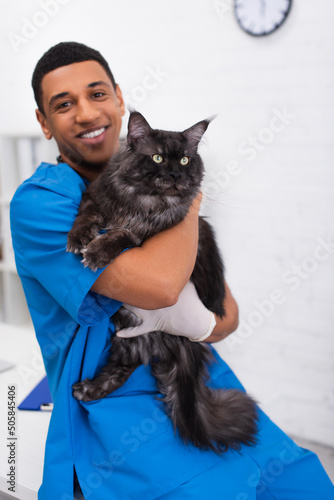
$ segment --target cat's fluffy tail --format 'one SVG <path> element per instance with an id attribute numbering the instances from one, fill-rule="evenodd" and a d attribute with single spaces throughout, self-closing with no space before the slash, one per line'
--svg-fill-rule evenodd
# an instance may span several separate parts
<path id="1" fill-rule="evenodd" d="M 166 410 L 183 441 L 188 444 L 190 443 L 204 450 L 212 450 L 219 454 L 230 448 L 238 450 L 242 444 L 247 445 L 256 444 L 257 418 L 256 404 L 250 397 L 241 390 L 231 389 L 212 389 L 206 385 L 207 375 L 207 363 L 212 362 L 212 354 L 208 347 L 202 344 L 192 343 L 187 340 L 183 342 L 178 342 L 179 350 L 172 370 L 167 374 L 161 365 L 151 366 L 163 393 Z"/>

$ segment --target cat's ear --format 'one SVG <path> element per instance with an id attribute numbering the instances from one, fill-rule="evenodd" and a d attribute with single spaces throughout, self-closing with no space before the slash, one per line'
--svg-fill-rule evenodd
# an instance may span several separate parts
<path id="1" fill-rule="evenodd" d="M 147 136 L 152 130 L 150 126 L 142 114 L 136 111 L 132 111 L 130 115 L 128 125 L 128 133 L 127 140 L 129 145 L 134 146 L 140 142 L 147 137 Z"/>
<path id="2" fill-rule="evenodd" d="M 198 145 L 203 135 L 207 129 L 210 122 L 216 117 L 214 116 L 199 122 L 187 129 L 182 132 L 186 137 L 188 141 L 193 147 L 197 148 Z"/>

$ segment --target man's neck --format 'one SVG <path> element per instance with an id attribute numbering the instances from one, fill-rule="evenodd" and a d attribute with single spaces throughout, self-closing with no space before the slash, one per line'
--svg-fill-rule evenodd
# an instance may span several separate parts
<path id="1" fill-rule="evenodd" d="M 60 154 L 57 158 L 58 163 L 66 163 L 81 176 L 88 180 L 90 182 L 91 182 L 97 178 L 101 173 L 104 169 L 106 165 L 97 165 L 93 167 L 87 167 L 80 165 L 78 165 L 70 160 L 66 158 L 65 158 L 61 155 Z"/>

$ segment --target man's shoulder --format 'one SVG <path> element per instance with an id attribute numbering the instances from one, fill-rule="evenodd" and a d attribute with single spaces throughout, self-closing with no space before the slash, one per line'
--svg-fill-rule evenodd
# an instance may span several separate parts
<path id="1" fill-rule="evenodd" d="M 19 201 L 25 200 L 36 203 L 40 200 L 48 197 L 53 198 L 57 196 L 67 197 L 79 204 L 83 193 L 86 188 L 84 181 L 70 166 L 64 163 L 57 164 L 43 163 L 35 170 L 31 177 L 25 180 L 17 189 L 12 200 L 12 205 Z"/>

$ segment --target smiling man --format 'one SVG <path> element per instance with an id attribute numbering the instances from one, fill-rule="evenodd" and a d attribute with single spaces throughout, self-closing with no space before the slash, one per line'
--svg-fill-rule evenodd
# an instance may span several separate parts
<path id="1" fill-rule="evenodd" d="M 58 145 L 63 160 L 75 170 L 90 180 L 101 172 L 112 155 L 118 148 L 119 137 L 124 109 L 124 105 L 122 95 L 111 74 L 106 74 L 106 70 L 96 61 L 87 61 L 82 63 L 61 67 L 45 75 L 42 86 L 42 105 L 36 112 L 37 118 L 47 139 L 54 137 Z M 94 75 L 94 81 L 91 80 Z"/>
<path id="2" fill-rule="evenodd" d="M 189 293 L 186 285 L 192 272 L 197 252 L 199 198 L 182 223 L 145 241 L 141 247 L 130 249 L 118 256 L 112 264 L 95 272 L 83 267 L 80 256 L 66 252 L 67 235 L 74 222 L 82 196 L 89 182 L 99 175 L 118 148 L 124 105 L 122 94 L 105 60 L 100 53 L 82 44 L 67 42 L 52 47 L 37 63 L 32 82 L 37 104 L 36 116 L 47 139 L 55 138 L 60 155 L 56 164 L 42 163 L 33 175 L 19 187 L 11 203 L 11 226 L 16 262 L 42 354 L 54 403 L 46 447 L 43 482 L 39 492 L 39 500 L 67 500 L 74 497 L 96 500 L 143 499 L 175 500 L 188 498 L 216 500 L 276 499 L 324 500 L 334 498 L 331 484 L 315 455 L 298 447 L 259 410 L 258 445 L 253 448 L 242 447 L 240 452 L 229 450 L 221 456 L 182 443 L 164 412 L 156 385 L 148 367 L 139 366 L 122 387 L 104 399 L 87 403 L 77 401 L 72 395 L 72 385 L 86 377 L 93 378 L 106 363 L 113 330 L 112 316 L 123 302 L 145 310 L 173 308 L 173 322 L 184 316 L 184 307 L 189 309 L 189 324 L 180 324 L 180 334 L 210 342 L 221 340 L 234 330 L 238 323 L 238 308 L 228 288 L 224 305 L 227 313 L 224 319 L 215 318 L 200 302 L 196 293 Z M 216 387 L 243 389 L 234 374 L 213 349 L 217 363 L 210 367 L 210 383 Z M 274 461 L 282 466 L 279 476 L 271 467 Z M 198 312 L 201 321 L 194 321 L 194 311 Z"/>

